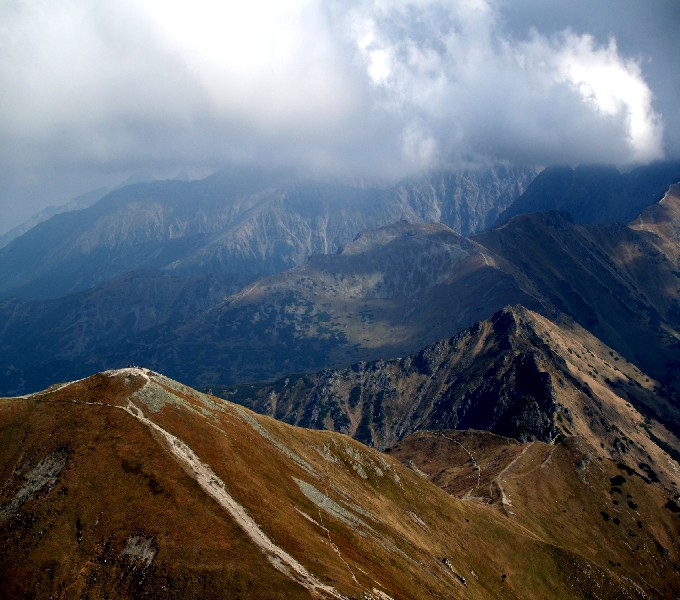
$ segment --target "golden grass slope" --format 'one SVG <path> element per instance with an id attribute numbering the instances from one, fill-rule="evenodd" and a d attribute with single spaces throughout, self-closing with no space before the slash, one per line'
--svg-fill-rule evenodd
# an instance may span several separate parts
<path id="1" fill-rule="evenodd" d="M 486 432 L 462 431 L 422 431 L 411 435 L 391 450 L 390 454 L 423 473 L 432 481 L 468 503 L 477 503 L 497 510 L 537 539 L 556 546 L 585 558 L 591 566 L 576 576 L 583 582 L 592 568 L 602 568 L 635 586 L 628 597 L 676 598 L 680 585 L 678 536 L 680 523 L 677 504 L 677 488 L 669 490 L 647 478 L 644 471 L 604 458 L 581 438 L 573 436 L 556 445 L 533 442 L 522 444 Z M 602 597 L 596 587 L 583 594 L 587 597 Z"/>
<path id="2" fill-rule="evenodd" d="M 655 597 L 659 588 L 640 577 L 622 576 L 597 556 L 570 550 L 494 508 L 453 498 L 409 468 L 340 434 L 297 429 L 198 392 L 145 369 L 134 368 L 104 373 L 26 397 L 0 400 L 0 587 L 6 597 L 273 598 L 345 597 L 350 598 L 577 598 L 597 589 L 598 597 L 635 597 L 640 589 Z M 677 561 L 677 548 L 668 546 L 670 560 Z"/>

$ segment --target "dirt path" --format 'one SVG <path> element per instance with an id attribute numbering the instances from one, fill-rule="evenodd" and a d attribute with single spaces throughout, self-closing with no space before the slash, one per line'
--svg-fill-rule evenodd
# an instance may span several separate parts
<path id="1" fill-rule="evenodd" d="M 495 482 L 499 488 L 503 508 L 507 510 L 508 514 L 513 515 L 515 514 L 508 510 L 507 507 L 511 507 L 512 504 L 504 489 L 502 484 L 504 480 L 503 479 L 505 475 L 514 465 L 535 443 L 531 442 L 499 473 L 495 479 Z"/>
<path id="2" fill-rule="evenodd" d="M 545 468 L 549 466 L 552 462 L 552 456 L 556 447 L 558 446 L 554 445 L 550 448 L 550 449 L 547 455 L 540 465 L 540 468 Z"/>

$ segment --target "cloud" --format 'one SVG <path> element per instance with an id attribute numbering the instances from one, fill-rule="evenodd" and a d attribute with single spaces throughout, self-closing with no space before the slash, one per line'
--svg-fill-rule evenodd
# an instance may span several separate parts
<path id="1" fill-rule="evenodd" d="M 577 3 L 573 11 L 527 0 L 509 3 L 490 0 L 437 1 L 433 0 L 256 0 L 241 4 L 206 0 L 100 0 L 9 0 L 0 4 L 0 182 L 14 190 L 57 171 L 115 173 L 144 168 L 163 174 L 186 167 L 215 167 L 227 161 L 290 162 L 300 167 L 342 174 L 394 176 L 419 169 L 479 161 L 502 160 L 535 164 L 597 162 L 631 163 L 659 158 L 675 143 L 670 125 L 676 124 L 676 79 L 659 76 L 669 55 L 646 56 L 633 32 L 639 15 L 628 1 L 619 15 L 611 15 L 603 38 L 601 18 L 590 32 L 583 17 L 599 3 Z M 668 30 L 668 14 L 653 21 Z M 650 75 L 663 94 L 660 99 L 648 82 Z M 663 30 L 653 39 L 665 40 Z"/>
<path id="2" fill-rule="evenodd" d="M 419 2 L 416 19 L 414 3 L 365 3 L 353 16 L 352 30 L 376 94 L 373 108 L 383 110 L 401 120 L 406 142 L 404 157 L 421 163 L 425 156 L 413 151 L 416 129 L 427 154 L 450 160 L 466 155 L 493 155 L 500 159 L 543 163 L 555 161 L 590 161 L 628 163 L 663 158 L 661 118 L 653 108 L 651 91 L 645 82 L 639 62 L 620 56 L 614 37 L 601 46 L 588 34 L 577 34 L 569 29 L 549 38 L 533 29 L 527 39 L 517 39 L 502 31 L 493 4 L 480 0 L 452 5 Z"/>
<path id="3" fill-rule="evenodd" d="M 639 63 L 633 60 L 625 60 L 619 55 L 615 38 L 610 38 L 607 45 L 598 47 L 590 34 L 578 35 L 567 29 L 560 37 L 557 44 L 553 44 L 553 52 L 549 52 L 544 39 L 535 33 L 530 46 L 536 46 L 541 54 L 545 53 L 553 58 L 551 69 L 555 83 L 568 83 L 576 89 L 583 100 L 605 118 L 623 118 L 622 125 L 625 131 L 628 155 L 632 161 L 645 162 L 663 158 L 662 138 L 663 130 L 660 117 L 653 108 L 651 91 L 643 79 Z"/>

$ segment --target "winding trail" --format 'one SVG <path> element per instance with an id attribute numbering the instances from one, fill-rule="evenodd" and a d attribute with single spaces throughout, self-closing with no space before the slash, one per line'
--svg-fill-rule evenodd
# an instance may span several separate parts
<path id="1" fill-rule="evenodd" d="M 337 545 L 333 542 L 331 536 L 330 531 L 324 524 L 322 515 L 321 508 L 318 508 L 319 516 L 319 521 L 318 526 L 324 530 L 327 536 L 329 543 L 340 559 L 344 563 L 352 577 L 353 580 L 359 585 L 361 585 L 357 579 L 349 563 L 345 560 L 340 551 Z"/>
<path id="2" fill-rule="evenodd" d="M 512 504 L 502 485 L 503 479 L 505 475 L 514 465 L 534 444 L 532 440 L 521 452 L 496 476 L 495 481 L 500 491 L 502 504 L 503 508 L 511 507 Z M 515 514 L 508 510 L 509 514 L 513 515 Z"/>

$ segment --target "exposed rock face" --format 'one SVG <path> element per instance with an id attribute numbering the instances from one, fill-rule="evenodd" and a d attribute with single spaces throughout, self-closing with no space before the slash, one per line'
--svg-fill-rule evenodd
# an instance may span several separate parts
<path id="1" fill-rule="evenodd" d="M 490 321 L 475 325 L 451 339 L 440 341 L 413 355 L 400 359 L 357 364 L 347 369 L 286 378 L 272 385 L 257 389 L 244 386 L 232 397 L 259 411 L 305 427 L 335 429 L 348 433 L 363 442 L 383 448 L 391 445 L 405 435 L 419 429 L 482 429 L 519 439 L 538 439 L 549 441 L 554 435 L 555 394 L 546 362 L 553 368 L 562 368 L 561 362 L 533 333 L 529 322 L 511 308 L 496 314 Z"/>
<path id="2" fill-rule="evenodd" d="M 0 250 L 0 296 L 17 295 L 26 298 L 53 298 L 92 287 L 116 275 L 138 269 L 163 269 L 176 274 L 196 276 L 211 273 L 254 278 L 302 265 L 310 255 L 334 253 L 361 232 L 403 219 L 413 222 L 443 222 L 463 234 L 482 229 L 490 217 L 513 202 L 534 176 L 536 170 L 505 167 L 487 169 L 442 173 L 388 187 L 363 187 L 308 181 L 289 172 L 241 168 L 225 171 L 198 182 L 164 181 L 133 185 L 115 190 L 87 209 L 64 213 L 41 223 Z"/>
<path id="3" fill-rule="evenodd" d="M 349 368 L 288 377 L 268 385 L 246 385 L 225 391 L 225 397 L 288 422 L 312 428 L 339 430 L 377 448 L 389 447 L 416 430 L 482 429 L 521 441 L 535 440 L 548 441 L 577 433 L 610 459 L 643 462 L 654 453 L 656 465 L 665 465 L 664 453 L 677 445 L 675 435 L 664 426 L 680 432 L 680 409 L 664 396 L 660 385 L 571 321 L 555 323 L 521 307 L 507 308 L 496 313 L 490 320 L 479 323 L 454 336 L 401 359 L 357 363 Z M 638 427 L 643 414 L 661 433 L 648 435 Z M 657 444 L 660 435 L 668 441 Z"/>
<path id="4" fill-rule="evenodd" d="M 508 166 L 497 166 L 486 169 L 470 169 L 461 171 L 439 172 L 420 179 L 411 179 L 396 185 L 400 196 L 404 197 L 424 222 L 439 222 L 447 225 L 460 234 L 467 235 L 490 227 L 501 213 L 515 202 L 528 187 L 538 172 L 538 169 L 524 169 Z"/>

